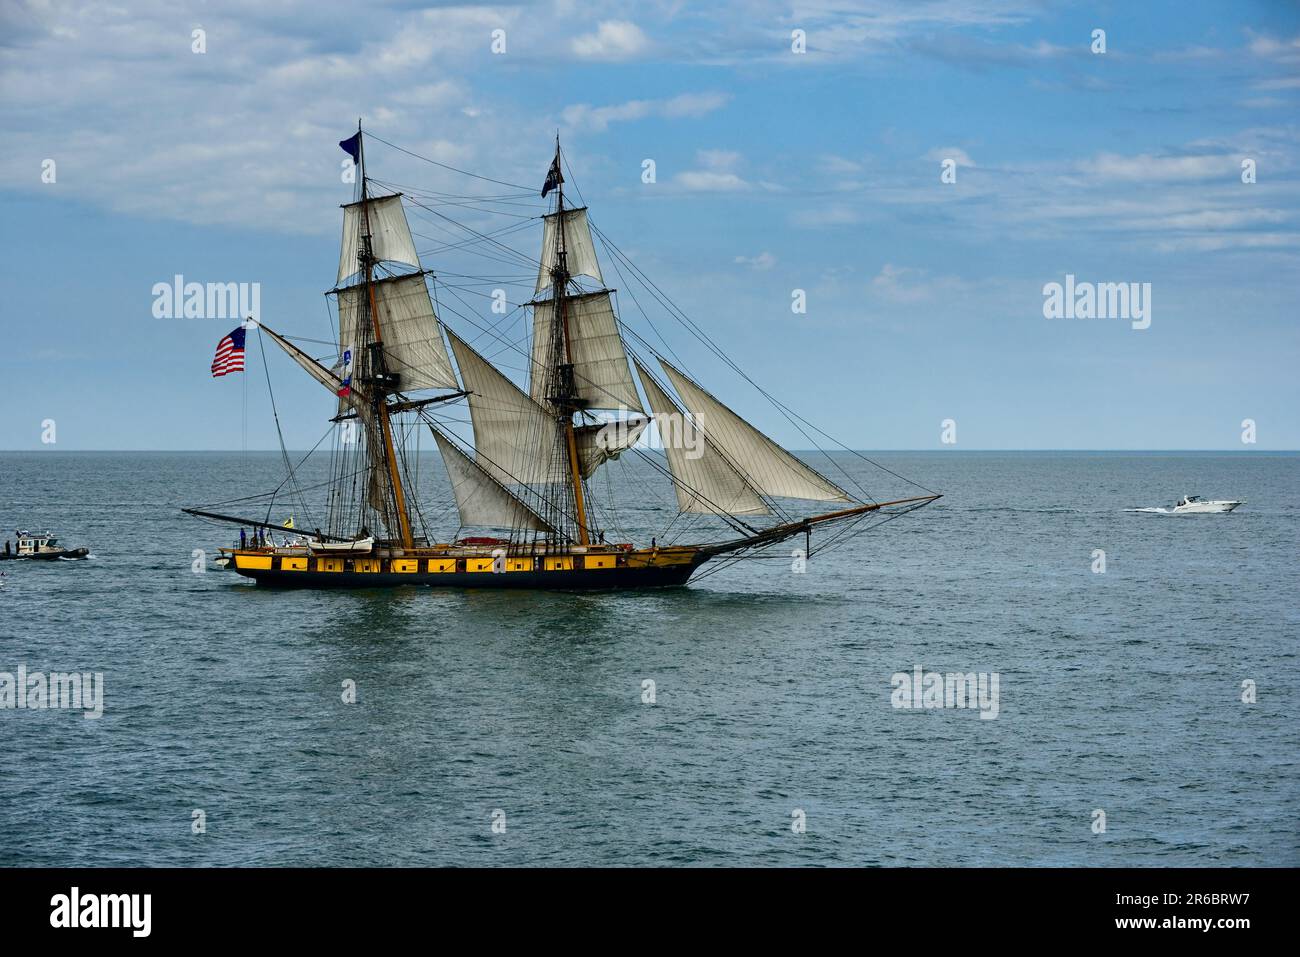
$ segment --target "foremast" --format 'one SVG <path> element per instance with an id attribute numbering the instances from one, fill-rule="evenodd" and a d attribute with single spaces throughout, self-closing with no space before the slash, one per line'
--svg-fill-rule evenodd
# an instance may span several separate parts
<path id="1" fill-rule="evenodd" d="M 371 340 L 367 345 L 368 354 L 364 360 L 369 374 L 361 380 L 367 385 L 375 421 L 378 426 L 391 492 L 398 534 L 403 548 L 413 548 L 414 541 L 388 407 L 387 398 L 395 381 L 387 367 L 373 275 L 375 263 L 367 181 L 365 170 L 364 136 L 358 122 L 358 145 L 360 157 L 362 232 L 359 259 L 362 263 L 371 325 Z"/>

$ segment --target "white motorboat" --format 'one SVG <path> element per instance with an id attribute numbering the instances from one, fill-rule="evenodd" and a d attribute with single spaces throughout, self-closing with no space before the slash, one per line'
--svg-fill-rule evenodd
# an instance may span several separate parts
<path id="1" fill-rule="evenodd" d="M 1230 512 L 1239 506 L 1245 504 L 1241 501 L 1225 500 L 1204 500 L 1200 496 L 1190 495 L 1183 495 L 1171 510 L 1175 513 L 1223 513 Z"/>

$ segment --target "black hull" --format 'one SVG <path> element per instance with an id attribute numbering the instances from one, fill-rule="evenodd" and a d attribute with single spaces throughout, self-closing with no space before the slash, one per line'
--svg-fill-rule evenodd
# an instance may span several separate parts
<path id="1" fill-rule="evenodd" d="M 260 585 L 282 588 L 349 588 L 356 589 L 407 586 L 451 587 L 471 589 L 594 590 L 616 590 L 684 586 L 699 563 L 655 567 L 541 572 L 471 573 L 373 573 L 294 571 L 239 569 L 239 574 L 253 579 Z"/>

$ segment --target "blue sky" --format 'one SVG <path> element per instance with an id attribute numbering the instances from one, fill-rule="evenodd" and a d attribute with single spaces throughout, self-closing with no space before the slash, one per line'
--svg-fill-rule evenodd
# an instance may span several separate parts
<path id="1" fill-rule="evenodd" d="M 1300 125 L 1300 8 L 1288 3 L 813 2 L 631 3 L 488 5 L 353 4 L 143 3 L 122 7 L 3 3 L 0 100 L 7 138 L 0 166 L 4 349 L 0 449 L 42 449 L 42 422 L 55 420 L 58 449 L 275 448 L 261 358 L 254 347 L 246 380 L 209 378 L 211 355 L 229 320 L 154 318 L 152 287 L 178 273 L 195 282 L 260 282 L 263 321 L 286 334 L 329 339 L 324 291 L 333 284 L 343 186 L 338 143 L 362 116 L 375 135 L 439 161 L 513 183 L 541 184 L 557 129 L 593 220 L 761 385 L 851 448 L 940 449 L 943 420 L 957 422 L 957 448 L 1299 449 Z M 1046 320 L 1042 288 L 1070 273 L 1082 281 L 1151 283 L 1151 327 L 1137 331 L 1124 319 Z M 709 388 L 788 446 L 807 447 L 782 417 L 689 337 L 654 319 Z M 288 445 L 305 449 L 323 433 L 329 398 L 279 356 L 269 367 Z M 372 143 L 367 156 L 379 179 L 465 195 L 491 188 Z M 462 292 L 484 326 L 494 321 L 487 300 Z M 426 268 L 459 271 L 465 261 L 426 255 Z M 806 290 L 807 314 L 791 313 L 791 290 Z M 1242 446 L 1242 420 L 1255 420 L 1258 444 Z M 791 52 L 792 30 L 806 31 L 807 53 Z M 956 183 L 940 182 L 942 160 L 956 162 Z M 506 53 L 490 52 L 494 29 L 505 29 Z M 1106 30 L 1106 53 L 1091 52 L 1094 29 Z M 655 160 L 657 182 L 641 183 L 644 159 Z M 531 254 L 539 230 L 511 238 Z M 1241 182 L 1244 159 L 1255 161 L 1257 182 Z M 194 29 L 205 30 L 206 53 L 192 52 Z M 41 182 L 45 159 L 56 161 L 56 182 Z M 645 332 L 622 297 L 624 320 Z"/>

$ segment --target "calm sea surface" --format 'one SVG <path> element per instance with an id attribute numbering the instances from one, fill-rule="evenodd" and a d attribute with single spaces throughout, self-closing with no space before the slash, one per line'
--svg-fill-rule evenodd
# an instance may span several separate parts
<path id="1" fill-rule="evenodd" d="M 193 573 L 193 549 L 213 554 L 233 533 L 177 511 L 276 487 L 284 473 L 278 453 L 0 453 L 0 525 L 53 528 L 67 545 L 91 545 L 86 563 L 0 563 L 0 670 L 103 672 L 104 717 L 89 721 L 76 711 L 0 710 L 0 865 L 769 865 L 1300 865 L 1300 572 L 1300 456 L 1283 454 L 963 453 L 878 453 L 876 460 L 945 494 L 943 501 L 812 558 L 798 575 L 786 547 L 771 561 L 744 561 L 683 589 L 620 594 L 411 589 L 349 592 L 273 591 L 224 572 Z M 891 706 L 891 675 L 923 669 L 999 674 L 998 718 L 982 721 L 977 710 L 905 710 Z M 606 492 L 633 501 L 610 540 L 645 539 L 669 524 L 671 512 L 643 462 L 612 467 Z M 1233 515 L 1172 516 L 1127 510 L 1168 504 L 1183 492 L 1249 501 Z M 906 489 L 847 455 L 839 463 L 881 497 Z M 420 476 L 428 500 L 445 500 L 445 476 L 431 459 Z M 446 537 L 456 529 L 440 504 L 426 516 Z M 320 524 L 288 502 L 271 517 Z M 193 811 L 203 811 L 207 833 L 192 834 Z M 356 681 L 356 704 L 341 700 L 346 680 Z M 1242 703 L 1245 680 L 1255 682 L 1256 703 Z M 644 681 L 654 681 L 655 703 L 642 702 Z"/>

